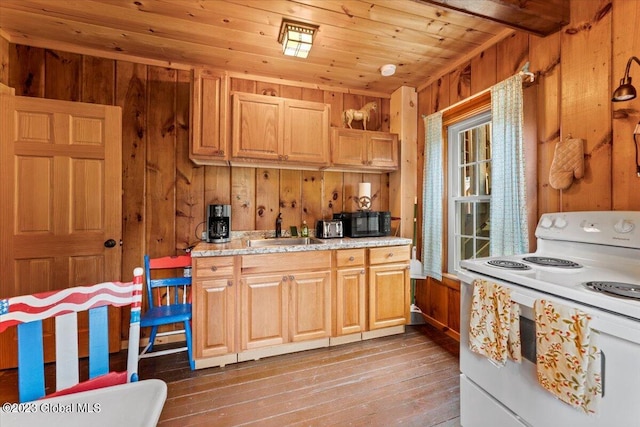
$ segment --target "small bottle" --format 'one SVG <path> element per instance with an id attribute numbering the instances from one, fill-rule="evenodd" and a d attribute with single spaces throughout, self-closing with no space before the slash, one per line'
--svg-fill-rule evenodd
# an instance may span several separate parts
<path id="1" fill-rule="evenodd" d="M 304 237 L 309 237 L 309 230 L 306 221 L 303 221 L 301 229 L 301 236 Z"/>
<path id="2" fill-rule="evenodd" d="M 282 220 L 281 213 L 279 213 L 277 219 L 276 218 L 275 231 L 275 237 L 277 238 L 281 237 L 282 233 Z"/>

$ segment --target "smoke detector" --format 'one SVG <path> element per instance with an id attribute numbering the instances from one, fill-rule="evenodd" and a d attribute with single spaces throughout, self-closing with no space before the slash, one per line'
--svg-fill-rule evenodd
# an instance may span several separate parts
<path id="1" fill-rule="evenodd" d="M 396 66 L 393 64 L 384 64 L 380 69 L 381 75 L 387 77 L 385 76 L 390 76 L 394 74 L 396 70 Z"/>

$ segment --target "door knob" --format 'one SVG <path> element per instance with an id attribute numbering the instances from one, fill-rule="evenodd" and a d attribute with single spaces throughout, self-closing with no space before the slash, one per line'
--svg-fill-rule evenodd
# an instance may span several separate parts
<path id="1" fill-rule="evenodd" d="M 104 242 L 104 246 L 107 248 L 112 248 L 116 246 L 116 241 L 113 239 L 109 239 Z"/>

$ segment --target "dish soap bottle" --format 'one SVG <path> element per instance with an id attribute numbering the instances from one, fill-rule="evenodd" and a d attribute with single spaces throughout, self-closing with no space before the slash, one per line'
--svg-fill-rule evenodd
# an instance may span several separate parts
<path id="1" fill-rule="evenodd" d="M 309 230 L 306 221 L 303 221 L 301 229 L 301 237 L 309 237 Z"/>
<path id="2" fill-rule="evenodd" d="M 275 229 L 275 237 L 278 238 L 282 236 L 282 217 L 280 212 L 276 220 Z"/>

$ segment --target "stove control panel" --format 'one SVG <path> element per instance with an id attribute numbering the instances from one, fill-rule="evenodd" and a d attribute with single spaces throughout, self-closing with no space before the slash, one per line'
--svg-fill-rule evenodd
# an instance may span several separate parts
<path id="1" fill-rule="evenodd" d="M 640 249 L 640 211 L 580 211 L 576 212 L 567 212 L 542 214 L 535 232 L 537 238 L 552 240 L 562 240 L 633 248 Z"/>

